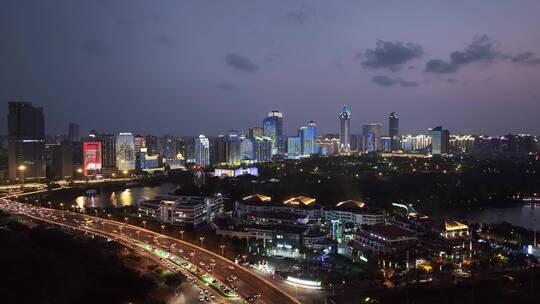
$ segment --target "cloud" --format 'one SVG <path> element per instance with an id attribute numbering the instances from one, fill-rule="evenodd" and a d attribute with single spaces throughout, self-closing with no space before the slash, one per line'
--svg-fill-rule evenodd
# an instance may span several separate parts
<path id="1" fill-rule="evenodd" d="M 417 82 L 413 81 L 409 81 L 398 77 L 394 78 L 389 77 L 385 76 L 374 76 L 371 81 L 380 86 L 386 87 L 390 87 L 398 85 L 402 87 L 415 87 L 419 85 Z"/>
<path id="2" fill-rule="evenodd" d="M 396 70 L 400 69 L 402 64 L 419 57 L 423 56 L 423 49 L 420 45 L 412 43 L 407 43 L 396 41 L 395 42 L 378 40 L 375 49 L 368 49 L 361 53 L 357 54 L 356 58 L 361 57 L 366 58 L 361 64 L 366 68 L 374 69 L 383 68 L 387 68 L 391 70 Z"/>
<path id="3" fill-rule="evenodd" d="M 94 56 L 101 57 L 109 55 L 115 53 L 112 49 L 108 44 L 101 40 L 89 40 L 82 45 L 82 49 L 85 51 L 89 54 Z"/>
<path id="4" fill-rule="evenodd" d="M 507 55 L 507 59 L 508 59 L 513 63 L 517 65 L 524 66 L 531 66 L 540 65 L 540 59 L 535 53 L 529 52 L 523 52 L 513 56 L 509 55 Z"/>
<path id="5" fill-rule="evenodd" d="M 225 62 L 231 67 L 237 70 L 248 72 L 255 72 L 257 71 L 259 67 L 249 59 L 240 55 L 232 53 L 231 54 L 227 54 L 225 57 Z"/>
<path id="6" fill-rule="evenodd" d="M 317 13 L 316 9 L 310 6 L 306 5 L 305 5 L 298 9 L 291 10 L 285 15 L 285 19 L 293 23 L 299 24 L 302 25 L 306 23 L 308 21 L 314 18 L 317 14 Z"/>
<path id="7" fill-rule="evenodd" d="M 426 63 L 425 72 L 442 74 L 446 73 L 450 73 L 458 71 L 460 67 L 469 64 L 479 62 L 490 62 L 492 61 L 501 55 L 497 50 L 497 43 L 485 34 L 474 38 L 471 44 L 466 47 L 463 51 L 455 51 L 450 54 L 450 60 L 446 61 L 437 59 L 430 60 Z"/>

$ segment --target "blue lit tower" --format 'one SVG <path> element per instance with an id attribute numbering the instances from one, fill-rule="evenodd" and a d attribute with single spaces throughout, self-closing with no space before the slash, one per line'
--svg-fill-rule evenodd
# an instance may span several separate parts
<path id="1" fill-rule="evenodd" d="M 281 155 L 285 154 L 285 147 L 283 133 L 283 113 L 278 111 L 271 111 L 263 121 L 263 128 L 264 136 L 269 137 L 272 143 L 272 155 L 281 154 Z"/>
<path id="2" fill-rule="evenodd" d="M 343 108 L 340 114 L 339 113 L 340 123 L 340 143 L 339 152 L 342 154 L 346 154 L 350 153 L 350 120 L 351 114 L 347 106 L 343 106 Z"/>

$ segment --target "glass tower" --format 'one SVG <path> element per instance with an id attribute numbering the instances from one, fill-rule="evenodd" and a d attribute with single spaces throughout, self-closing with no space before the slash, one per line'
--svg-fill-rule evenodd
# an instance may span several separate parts
<path id="1" fill-rule="evenodd" d="M 347 106 L 344 106 L 340 114 L 339 113 L 340 123 L 340 141 L 339 152 L 343 154 L 347 154 L 350 153 L 350 120 L 351 114 Z"/>
<path id="2" fill-rule="evenodd" d="M 269 137 L 272 142 L 272 155 L 281 154 L 282 156 L 285 152 L 285 147 L 283 135 L 283 113 L 278 111 L 271 111 L 263 121 L 263 128 L 264 136 Z"/>

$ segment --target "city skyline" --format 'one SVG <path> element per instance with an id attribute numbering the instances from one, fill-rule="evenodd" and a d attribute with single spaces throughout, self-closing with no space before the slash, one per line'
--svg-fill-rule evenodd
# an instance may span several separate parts
<path id="1" fill-rule="evenodd" d="M 391 6 L 350 2 L 346 5 L 333 5 L 323 2 L 252 2 L 242 5 L 201 2 L 154 5 L 142 2 L 92 2 L 76 5 L 68 1 L 51 4 L 13 1 L 0 14 L 1 26 L 6 42 L 0 51 L 5 67 L 0 73 L 0 79 L 7 89 L 0 94 L 3 101 L 29 101 L 44 108 L 46 117 L 56 117 L 47 124 L 48 133 L 64 133 L 69 122 L 78 122 L 82 130 L 97 129 L 111 131 L 131 130 L 136 133 L 192 135 L 221 133 L 227 130 L 258 126 L 265 112 L 278 109 L 284 113 L 284 133 L 291 134 L 306 121 L 315 120 L 321 133 L 336 133 L 339 127 L 331 113 L 346 103 L 354 114 L 350 124 L 353 135 L 365 124 L 387 121 L 387 114 L 394 111 L 402 118 L 401 133 L 425 133 L 428 127 L 443 125 L 453 133 L 491 134 L 522 133 L 540 134 L 535 113 L 540 109 L 537 80 L 540 72 L 540 43 L 535 32 L 540 24 L 534 13 L 540 5 L 533 1 L 524 1 L 518 6 L 507 3 L 395 3 Z M 0 125 L 0 134 L 6 134 L 6 125 Z M 509 22 L 498 22 L 503 13 Z M 0 107 L 0 116 L 5 117 L 5 107 Z"/>

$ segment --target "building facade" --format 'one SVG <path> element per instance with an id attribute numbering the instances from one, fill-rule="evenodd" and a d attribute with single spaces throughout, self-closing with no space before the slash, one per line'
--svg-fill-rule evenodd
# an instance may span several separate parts
<path id="1" fill-rule="evenodd" d="M 339 116 L 340 120 L 339 153 L 346 154 L 350 153 L 351 146 L 350 143 L 350 122 L 351 114 L 347 106 L 344 106 Z"/>

